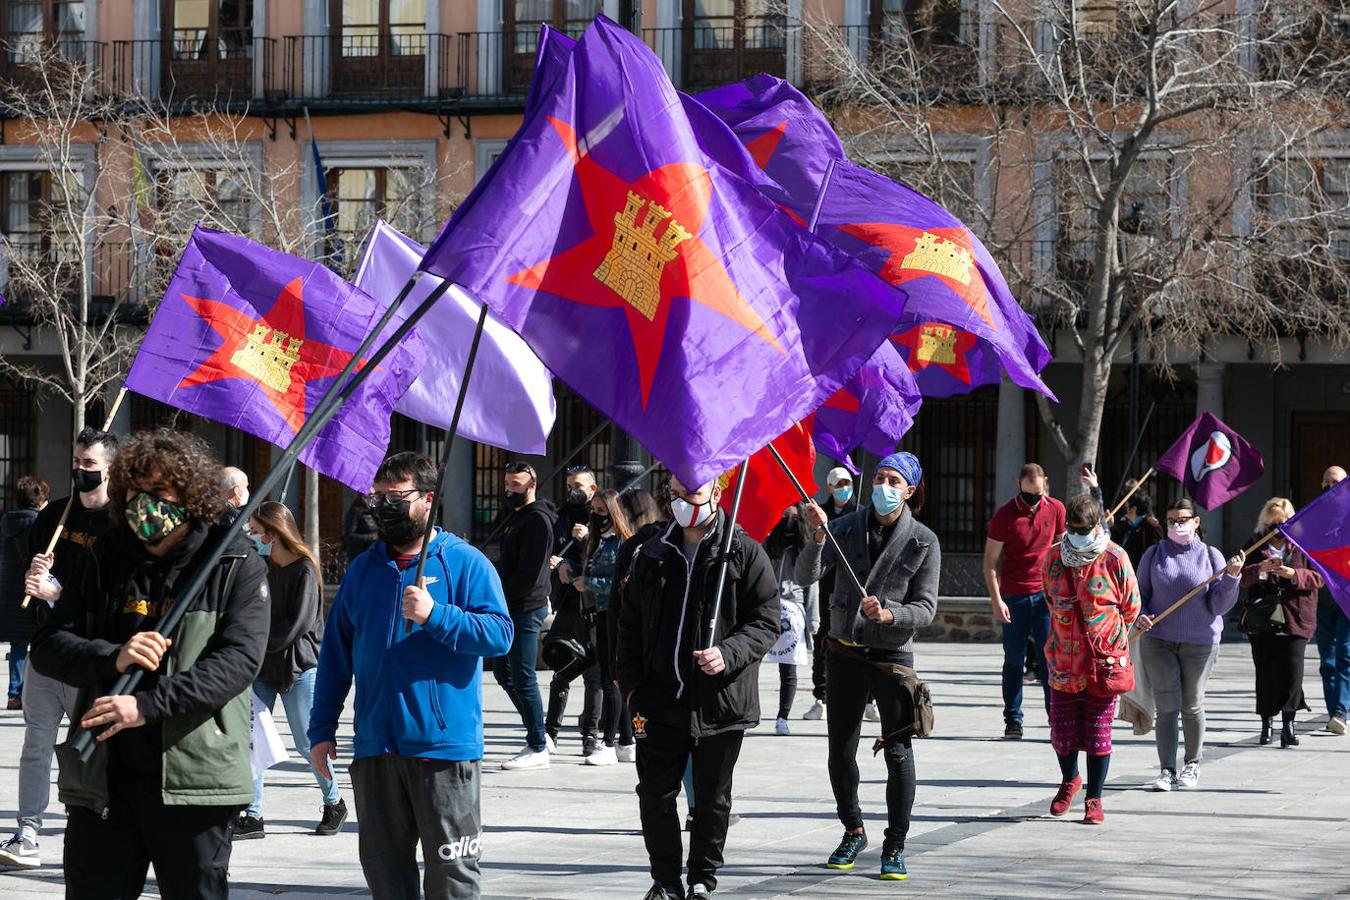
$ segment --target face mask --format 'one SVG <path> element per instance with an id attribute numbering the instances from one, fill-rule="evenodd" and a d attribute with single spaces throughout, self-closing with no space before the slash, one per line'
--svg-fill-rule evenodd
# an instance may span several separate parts
<path id="1" fill-rule="evenodd" d="M 426 522 L 416 523 L 410 516 L 411 500 L 404 499 L 397 502 L 379 501 L 372 510 L 380 537 L 391 547 L 405 546 L 413 542 L 422 531 Z"/>
<path id="2" fill-rule="evenodd" d="M 845 504 L 853 497 L 853 490 L 852 486 L 837 487 L 831 491 L 832 496 L 837 503 L 841 505 Z"/>
<path id="3" fill-rule="evenodd" d="M 250 534 L 249 536 L 258 554 L 264 556 L 270 556 L 271 547 L 271 543 L 265 543 L 258 535 Z"/>
<path id="4" fill-rule="evenodd" d="M 1095 530 L 1084 535 L 1076 534 L 1072 532 L 1066 532 L 1064 538 L 1065 543 L 1071 548 L 1078 551 L 1085 551 L 1091 547 L 1095 539 Z"/>
<path id="5" fill-rule="evenodd" d="M 1183 524 L 1168 524 L 1168 537 L 1177 544 L 1184 545 L 1190 544 L 1194 539 L 1196 535 L 1196 527 L 1194 523 L 1190 522 Z"/>
<path id="6" fill-rule="evenodd" d="M 1144 516 L 1138 516 L 1128 520 L 1130 525 L 1133 527 L 1138 527 L 1144 520 Z"/>
<path id="7" fill-rule="evenodd" d="M 1034 507 L 1041 500 L 1042 496 L 1041 494 L 1035 494 L 1024 491 L 1020 491 L 1020 497 L 1027 506 Z"/>
<path id="8" fill-rule="evenodd" d="M 247 490 L 245 490 L 238 503 L 238 508 L 242 509 L 244 507 L 249 503 L 250 496 L 250 492 Z"/>
<path id="9" fill-rule="evenodd" d="M 164 499 L 143 491 L 136 494 L 128 504 L 125 511 L 125 520 L 139 539 L 146 544 L 156 544 L 187 521 L 187 512 L 184 506 Z"/>
<path id="10" fill-rule="evenodd" d="M 592 530 L 603 533 L 611 527 L 611 517 L 608 515 L 599 515 L 592 513 L 590 520 Z"/>
<path id="11" fill-rule="evenodd" d="M 901 489 L 887 485 L 874 485 L 871 497 L 872 507 L 879 515 L 884 516 L 891 514 L 905 501 Z"/>
<path id="12" fill-rule="evenodd" d="M 696 528 L 707 522 L 712 516 L 716 509 L 711 499 L 701 504 L 694 504 L 682 498 L 671 499 L 671 511 L 675 522 L 685 528 Z"/>
<path id="13" fill-rule="evenodd" d="M 72 472 L 76 493 L 88 493 L 96 490 L 102 485 L 104 478 L 104 470 L 89 470 L 76 468 Z"/>
<path id="14" fill-rule="evenodd" d="M 523 507 L 526 503 L 526 494 L 522 492 L 507 491 L 505 495 L 505 502 L 508 509 L 517 510 Z"/>
<path id="15" fill-rule="evenodd" d="M 588 505 L 590 501 L 590 496 L 583 490 L 579 488 L 570 488 L 564 498 L 564 505 L 570 508 L 576 508 Z"/>

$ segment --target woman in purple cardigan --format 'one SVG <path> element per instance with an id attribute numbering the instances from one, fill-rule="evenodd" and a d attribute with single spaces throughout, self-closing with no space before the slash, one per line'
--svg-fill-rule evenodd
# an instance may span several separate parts
<path id="1" fill-rule="evenodd" d="M 1315 630 L 1318 591 L 1323 587 L 1323 579 L 1308 563 L 1300 551 L 1277 533 L 1260 552 L 1260 561 L 1244 568 L 1241 583 L 1248 590 L 1242 621 L 1250 642 L 1255 668 L 1256 707 L 1262 721 L 1260 744 L 1270 744 L 1274 715 L 1282 715 L 1281 748 L 1299 745 L 1293 726 L 1297 710 L 1308 710 L 1302 687 L 1306 647 Z M 1273 497 L 1262 508 L 1254 541 L 1293 516 L 1295 511 L 1289 500 Z"/>
<path id="2" fill-rule="evenodd" d="M 1140 640 L 1140 659 L 1156 704 L 1155 740 L 1161 767 L 1160 775 L 1149 785 L 1155 792 L 1197 787 L 1205 733 L 1204 699 L 1207 681 L 1218 655 L 1224 617 L 1236 603 L 1244 557 L 1241 553 L 1226 562 L 1218 549 L 1204 543 L 1204 531 L 1192 500 L 1182 497 L 1165 512 L 1167 537 L 1144 551 L 1137 572 L 1143 607 L 1136 627 L 1148 633 Z M 1224 573 L 1204 591 L 1188 601 L 1155 626 L 1152 621 L 1179 599 L 1220 572 Z M 1179 735 L 1178 718 L 1184 735 L 1184 764 L 1178 773 L 1176 762 Z"/>

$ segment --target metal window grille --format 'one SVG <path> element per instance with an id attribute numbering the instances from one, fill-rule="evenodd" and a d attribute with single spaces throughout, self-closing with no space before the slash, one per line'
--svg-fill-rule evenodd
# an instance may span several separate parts
<path id="1" fill-rule="evenodd" d="M 0 384 L 0 504 L 5 509 L 13 509 L 15 502 L 14 487 L 19 478 L 26 474 L 32 474 L 34 466 L 33 445 L 33 393 L 26 388 Z"/>

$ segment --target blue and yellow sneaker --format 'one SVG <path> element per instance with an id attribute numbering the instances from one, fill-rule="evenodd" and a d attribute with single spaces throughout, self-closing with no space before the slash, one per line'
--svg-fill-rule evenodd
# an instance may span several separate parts
<path id="1" fill-rule="evenodd" d="M 885 880 L 906 880 L 908 876 L 902 850 L 894 848 L 883 848 L 880 879 Z"/>
<path id="2" fill-rule="evenodd" d="M 865 833 L 858 833 L 846 832 L 840 844 L 827 860 L 826 869 L 843 870 L 852 869 L 860 852 L 867 847 L 867 839 Z"/>

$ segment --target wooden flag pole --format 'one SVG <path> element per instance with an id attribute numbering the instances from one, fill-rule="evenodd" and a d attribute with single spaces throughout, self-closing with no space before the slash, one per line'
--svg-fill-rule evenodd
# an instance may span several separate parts
<path id="1" fill-rule="evenodd" d="M 848 576 L 854 588 L 862 598 L 867 596 L 866 590 L 858 576 L 849 563 L 836 539 L 830 530 L 827 523 L 823 529 L 828 543 L 832 546 L 836 554 L 837 563 Z M 811 503 L 812 499 L 806 491 L 801 483 L 771 442 L 767 446 L 774 458 L 795 487 L 803 502 Z"/>
<path id="2" fill-rule="evenodd" d="M 1166 618 L 1187 602 L 1202 592 L 1225 573 L 1226 568 L 1222 569 L 1181 597 L 1151 621 L 1154 625 Z M 1277 532 L 1273 529 L 1243 551 L 1244 558 L 1273 538 Z M 1130 636 L 1129 640 L 1132 641 L 1145 632 L 1135 630 Z"/>
<path id="3" fill-rule="evenodd" d="M 73 482 L 70 495 L 54 532 L 45 550 L 43 555 L 52 555 L 64 531 L 64 528 L 76 500 L 76 493 Z M 101 431 L 108 432 L 127 392 L 124 385 L 119 391 L 109 412 L 106 417 Z M 26 594 L 21 599 L 21 608 L 26 609 L 30 603 L 32 598 Z"/>
<path id="4" fill-rule="evenodd" d="M 229 524 L 156 626 L 156 632 L 169 637 L 211 578 L 221 557 L 271 491 L 277 487 L 293 462 L 337 413 L 342 406 L 439 300 L 452 283 L 443 280 L 370 355 L 366 357 L 418 281 L 416 274 L 409 278 L 396 298 L 365 337 L 299 430 L 258 486 L 233 522 Z M 129 694 L 133 691 L 147 670 L 134 665 L 121 675 L 108 692 L 109 696 Z M 95 731 L 103 732 L 104 726 L 95 730 L 81 729 L 75 737 L 72 747 L 82 761 L 87 763 L 93 754 Z"/>
<path id="5" fill-rule="evenodd" d="M 716 589 L 708 620 L 707 641 L 705 649 L 712 649 L 715 643 L 715 631 L 725 590 L 725 584 L 729 568 L 729 556 L 744 489 L 748 476 L 749 456 L 740 467 L 730 513 L 728 519 L 726 532 L 723 536 L 719 553 L 719 571 Z"/>
<path id="6" fill-rule="evenodd" d="M 1143 485 L 1155 472 L 1154 468 L 1150 467 L 1138 481 L 1130 491 L 1125 494 L 1107 514 L 1107 519 L 1113 519 L 1120 509 L 1124 507 L 1127 502 Z"/>

